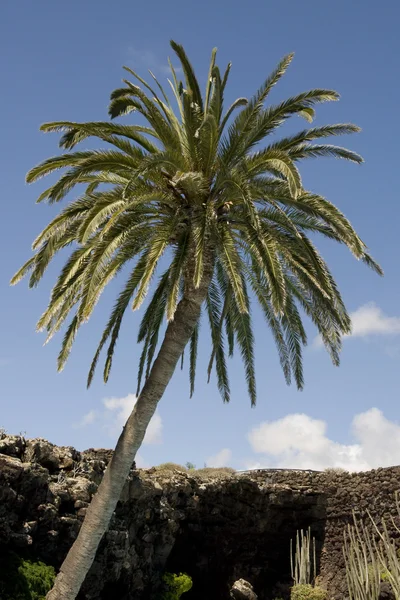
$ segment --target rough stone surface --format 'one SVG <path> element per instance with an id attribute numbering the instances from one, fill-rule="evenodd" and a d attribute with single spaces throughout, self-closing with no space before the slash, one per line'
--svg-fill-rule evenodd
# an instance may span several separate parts
<path id="1" fill-rule="evenodd" d="M 108 531 L 104 538 L 80 596 L 80 600 L 156 600 L 162 571 L 187 572 L 193 577 L 194 586 L 184 597 L 188 599 L 229 600 L 233 583 L 241 578 L 249 582 L 260 600 L 270 600 L 275 597 L 286 597 L 290 579 L 289 542 L 298 528 L 310 527 L 317 541 L 317 552 L 320 568 L 319 585 L 328 589 L 330 598 L 339 600 L 346 597 L 342 551 L 343 529 L 352 519 L 352 511 L 364 518 L 367 507 L 375 518 L 391 515 L 398 519 L 393 495 L 400 487 L 400 466 L 356 474 L 328 471 L 322 473 L 291 471 L 263 471 L 241 474 L 202 475 L 192 472 L 153 469 L 132 470 Z M 0 439 L 0 553 L 11 549 L 59 567 L 78 532 L 89 502 L 101 479 L 112 451 L 91 449 L 81 453 L 69 447 L 59 448 L 42 439 L 30 440 L 11 436 Z M 382 597 L 390 598 L 382 589 Z"/>
<path id="2" fill-rule="evenodd" d="M 390 584 L 386 582 L 382 582 L 380 586 L 380 591 L 378 600 L 395 600 L 395 595 Z"/>
<path id="3" fill-rule="evenodd" d="M 235 600 L 257 600 L 257 596 L 254 591 L 250 583 L 243 579 L 240 579 L 234 583 L 231 589 L 230 593 L 231 597 Z"/>

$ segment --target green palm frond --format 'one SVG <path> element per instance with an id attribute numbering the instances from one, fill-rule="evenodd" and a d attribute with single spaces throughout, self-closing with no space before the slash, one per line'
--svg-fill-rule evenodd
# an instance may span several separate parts
<path id="1" fill-rule="evenodd" d="M 77 144 L 90 137 L 96 137 L 105 141 L 122 149 L 126 148 L 129 149 L 129 145 L 120 146 L 117 144 L 130 141 L 134 142 L 149 152 L 156 152 L 158 148 L 151 142 L 142 133 L 155 137 L 154 130 L 148 127 L 132 126 L 128 126 L 114 123 L 96 122 L 81 123 L 69 122 L 53 122 L 43 124 L 40 129 L 45 132 L 65 132 L 61 138 L 59 144 L 60 147 L 69 150 L 73 149 Z"/>
<path id="2" fill-rule="evenodd" d="M 220 325 L 222 311 L 221 296 L 217 286 L 213 281 L 210 285 L 206 301 L 206 305 L 211 332 L 212 346 L 212 353 L 208 371 L 208 380 L 210 380 L 213 359 L 215 357 L 217 380 L 218 388 L 225 403 L 230 401 L 230 389 L 226 361 L 223 336 Z"/>
<path id="3" fill-rule="evenodd" d="M 160 328 L 162 324 L 166 309 L 168 290 L 170 272 L 167 270 L 160 279 L 159 285 L 155 291 L 141 321 L 138 338 L 139 343 L 144 340 L 144 344 L 143 349 L 139 363 L 137 390 L 137 396 L 140 392 L 142 378 L 146 361 L 147 361 L 146 374 L 147 379 L 157 346 Z"/>
<path id="4" fill-rule="evenodd" d="M 244 274 L 242 274 L 242 282 L 246 308 L 246 312 L 242 311 L 236 302 L 232 302 L 230 309 L 232 313 L 232 323 L 236 339 L 241 351 L 241 354 L 245 369 L 245 373 L 248 389 L 248 391 L 252 406 L 256 404 L 256 386 L 254 356 L 254 338 L 252 330 L 252 326 L 250 312 L 250 303 Z"/>
<path id="5" fill-rule="evenodd" d="M 178 311 L 189 309 L 208 272 L 208 292 L 203 294 L 205 312 L 211 332 L 211 351 L 207 371 L 208 379 L 215 368 L 218 386 L 224 402 L 230 399 L 227 359 L 238 346 L 244 364 L 248 390 L 252 405 L 256 400 L 252 306 L 258 303 L 275 342 L 285 380 L 304 388 L 302 351 L 307 342 L 303 321 L 304 314 L 312 320 L 334 364 L 338 364 L 342 337 L 351 331 L 350 319 L 334 278 L 313 240 L 318 235 L 345 245 L 353 255 L 381 275 L 382 271 L 344 214 L 326 198 L 303 187 L 300 171 L 301 160 L 328 156 L 361 164 L 362 158 L 355 152 L 327 142 L 327 138 L 359 132 L 358 126 L 347 123 L 310 127 L 285 137 L 275 136 L 278 127 L 294 115 L 311 122 L 320 103 L 339 100 L 336 91 L 316 88 L 271 105 L 266 105 L 270 92 L 286 71 L 294 56 L 286 55 L 251 98 L 240 97 L 224 109 L 225 93 L 231 66 L 220 72 L 216 48 L 212 51 L 204 95 L 193 67 L 183 47 L 172 41 L 171 46 L 179 61 L 183 82 L 171 64 L 170 94 L 150 70 L 151 84 L 127 66 L 125 80 L 110 96 L 109 113 L 112 119 L 128 115 L 139 117 L 139 123 L 56 121 L 42 125 L 42 131 L 60 133 L 60 146 L 66 153 L 48 159 L 31 169 L 26 178 L 29 184 L 49 175 L 60 174 L 53 184 L 39 194 L 38 202 L 58 203 L 66 199 L 66 204 L 34 240 L 33 255 L 11 279 L 13 285 L 28 275 L 30 287 L 36 287 L 59 252 L 69 252 L 51 293 L 49 304 L 38 321 L 38 329 L 46 331 L 47 341 L 67 323 L 58 359 L 59 370 L 64 367 L 80 327 L 89 319 L 104 289 L 127 268 L 129 274 L 119 293 L 97 347 L 87 379 L 91 383 L 102 351 L 106 349 L 103 378 L 108 380 L 123 319 L 128 306 L 138 310 L 147 299 L 137 338 L 143 346 L 138 366 L 138 395 L 155 362 L 164 325 L 171 328 Z M 190 396 L 194 394 L 200 321 L 188 332 Z M 93 150 L 74 149 L 90 138 L 100 144 Z M 77 197 L 69 200 L 70 192 L 77 191 Z M 179 353 L 183 364 L 184 348 Z"/>
<path id="6" fill-rule="evenodd" d="M 195 388 L 195 382 L 197 361 L 198 347 L 199 335 L 200 319 L 194 330 L 190 340 L 190 365 L 189 369 L 190 391 L 190 398 L 193 396 Z"/>
<path id="7" fill-rule="evenodd" d="M 180 286 L 183 279 L 184 271 L 188 257 L 189 245 L 189 237 L 187 233 L 183 233 L 181 239 L 177 242 L 177 246 L 174 250 L 174 255 L 169 269 L 168 288 L 168 293 L 166 309 L 167 322 L 173 320 L 178 303 L 179 297 Z"/>
<path id="8" fill-rule="evenodd" d="M 188 91 L 192 97 L 194 102 L 198 105 L 201 111 L 203 110 L 203 102 L 199 84 L 198 82 L 192 66 L 189 60 L 183 47 L 175 42 L 171 40 L 171 47 L 175 52 L 179 59 L 181 64 L 186 81 Z"/>
<path id="9" fill-rule="evenodd" d="M 217 48 L 213 48 L 211 55 L 209 70 L 207 80 L 205 95 L 204 104 L 204 115 L 206 116 L 208 112 L 208 108 L 211 94 L 213 74 L 216 58 Z"/>
<path id="10" fill-rule="evenodd" d="M 104 381 L 108 380 L 113 354 L 124 314 L 133 295 L 140 281 L 144 260 L 145 259 L 141 258 L 132 272 L 122 291 L 120 293 L 114 307 L 100 341 L 90 367 L 87 384 L 89 388 L 92 381 L 100 354 L 109 337 L 111 336 L 111 341 L 107 353 L 107 360 L 105 364 L 104 375 Z"/>
<path id="11" fill-rule="evenodd" d="M 274 338 L 277 349 L 282 370 L 287 384 L 291 385 L 292 367 L 289 352 L 283 331 L 283 327 L 280 318 L 276 316 L 275 312 L 272 306 L 267 283 L 263 277 L 261 272 L 257 265 L 253 263 L 252 267 L 247 269 L 247 276 L 254 294 L 261 308 L 269 328 Z"/>

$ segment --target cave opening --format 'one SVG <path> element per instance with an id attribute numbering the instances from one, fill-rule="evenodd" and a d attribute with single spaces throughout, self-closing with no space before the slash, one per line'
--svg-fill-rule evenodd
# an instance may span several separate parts
<path id="1" fill-rule="evenodd" d="M 101 595 L 101 600 L 128 600 L 130 596 L 129 583 L 121 578 L 117 581 L 107 582 L 103 588 Z"/>
<path id="2" fill-rule="evenodd" d="M 226 494 L 208 500 L 199 506 L 195 514 L 190 515 L 183 521 L 166 564 L 166 571 L 174 573 L 186 572 L 193 580 L 193 588 L 183 596 L 186 600 L 230 600 L 230 587 L 238 579 L 243 578 L 251 583 L 260 600 L 271 600 L 276 597 L 287 599 L 291 582 L 290 553 L 290 540 L 295 538 L 297 530 L 311 528 L 311 534 L 316 539 L 317 570 L 325 532 L 325 503 L 323 498 L 316 494 L 303 499 L 290 491 L 274 505 L 274 498 L 267 494 L 244 500 L 237 497 L 234 503 Z"/>

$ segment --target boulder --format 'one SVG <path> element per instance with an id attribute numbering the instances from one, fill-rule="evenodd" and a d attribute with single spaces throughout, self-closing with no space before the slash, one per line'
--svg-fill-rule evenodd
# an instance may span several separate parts
<path id="1" fill-rule="evenodd" d="M 233 585 L 230 591 L 231 598 L 235 600 L 257 600 L 257 596 L 254 591 L 252 585 L 247 581 L 243 579 L 238 579 Z"/>

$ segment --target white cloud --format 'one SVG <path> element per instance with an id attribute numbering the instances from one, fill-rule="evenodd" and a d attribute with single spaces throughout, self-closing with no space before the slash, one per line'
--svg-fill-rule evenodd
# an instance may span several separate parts
<path id="1" fill-rule="evenodd" d="M 104 399 L 103 404 L 108 412 L 107 415 L 108 428 L 111 435 L 119 434 L 122 428 L 130 414 L 136 402 L 137 398 L 135 394 L 128 394 L 126 397 L 120 398 L 113 397 Z M 162 443 L 162 421 L 159 414 L 155 413 L 148 427 L 143 443 L 146 444 L 158 444 Z"/>
<path id="2" fill-rule="evenodd" d="M 352 337 L 364 337 L 372 334 L 383 335 L 396 335 L 400 334 L 400 317 L 389 317 L 374 303 L 369 303 L 359 308 L 351 314 L 352 326 Z"/>
<path id="3" fill-rule="evenodd" d="M 350 314 L 352 325 L 352 333 L 344 338 L 349 337 L 353 338 L 358 337 L 364 338 L 373 335 L 400 335 L 400 317 L 391 317 L 386 315 L 373 301 L 360 307 L 355 311 Z M 317 336 L 314 341 L 314 345 L 318 347 L 322 346 L 321 336 Z"/>
<path id="4" fill-rule="evenodd" d="M 128 49 L 128 61 L 133 64 L 132 69 L 136 70 L 137 66 L 148 69 L 154 72 L 159 72 L 170 76 L 171 74 L 170 68 L 167 61 L 161 61 L 152 50 L 141 50 L 130 46 Z M 174 65 L 174 68 L 177 73 L 181 71 L 181 68 Z M 131 66 L 129 63 L 127 66 Z"/>
<path id="5" fill-rule="evenodd" d="M 354 418 L 352 426 L 354 437 L 358 440 L 362 450 L 364 459 L 374 467 L 400 464 L 400 426 L 396 423 L 392 422 L 385 418 L 382 412 L 378 408 L 373 408 L 366 412 L 358 415 Z"/>
<path id="6" fill-rule="evenodd" d="M 400 464 L 400 425 L 388 420 L 378 408 L 371 409 L 354 417 L 351 430 L 356 443 L 347 445 L 335 442 L 327 436 L 327 422 L 311 418 L 304 414 L 292 414 L 272 422 L 264 422 L 250 431 L 248 438 L 254 452 L 265 455 L 264 459 L 247 463 L 247 468 L 268 467 L 312 469 L 320 470 L 330 467 L 340 467 L 350 471 L 361 471 L 375 468 Z"/>
<path id="7" fill-rule="evenodd" d="M 96 419 L 98 415 L 97 411 L 93 410 L 91 410 L 82 417 L 79 422 L 78 422 L 73 426 L 76 428 L 84 427 L 92 424 Z"/>
<path id="8" fill-rule="evenodd" d="M 101 411 L 92 410 L 83 416 L 79 422 L 74 427 L 80 427 L 92 425 L 96 420 L 107 431 L 110 437 L 114 438 L 119 435 L 136 402 L 137 398 L 135 394 L 129 394 L 123 398 L 113 397 L 103 399 L 102 403 L 105 408 Z M 162 420 L 160 415 L 156 412 L 149 424 L 143 443 L 146 444 L 158 444 L 162 443 Z"/>
<path id="9" fill-rule="evenodd" d="M 228 466 L 231 459 L 232 453 L 230 449 L 224 448 L 216 454 L 207 458 L 206 463 L 207 467 L 223 467 Z"/>

